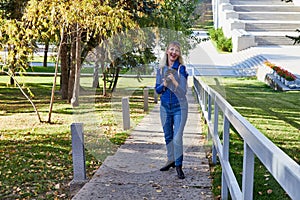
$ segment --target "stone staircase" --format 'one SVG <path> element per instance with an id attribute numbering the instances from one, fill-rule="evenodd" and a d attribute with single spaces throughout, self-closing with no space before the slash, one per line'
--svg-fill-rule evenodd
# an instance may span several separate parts
<path id="1" fill-rule="evenodd" d="M 300 28 L 300 6 L 296 6 L 292 3 L 286 3 L 280 0 L 230 0 L 224 10 L 229 14 L 225 15 L 226 21 L 222 24 L 228 23 L 229 24 L 230 37 L 234 37 L 237 33 L 239 39 L 247 38 L 248 45 L 244 44 L 237 48 L 237 51 L 245 49 L 252 46 L 269 45 L 294 45 L 294 41 L 286 36 L 291 36 L 298 37 L 300 33 L 295 31 Z M 253 38 L 253 42 L 249 42 L 249 38 Z"/>

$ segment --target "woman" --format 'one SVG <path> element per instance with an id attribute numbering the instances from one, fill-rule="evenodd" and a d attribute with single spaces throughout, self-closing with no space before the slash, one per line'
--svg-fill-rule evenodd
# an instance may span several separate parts
<path id="1" fill-rule="evenodd" d="M 157 70 L 155 90 L 160 96 L 161 103 L 160 108 L 160 114 L 161 122 L 163 127 L 164 135 L 167 151 L 167 163 L 159 171 L 167 171 L 171 167 L 176 167 L 177 174 L 179 179 L 184 179 L 185 176 L 182 170 L 183 154 L 183 131 L 186 123 L 188 110 L 188 106 L 186 97 L 187 87 L 187 80 L 188 74 L 186 71 L 181 54 L 181 48 L 179 42 L 172 42 L 167 46 L 166 52 L 158 70 Z"/>

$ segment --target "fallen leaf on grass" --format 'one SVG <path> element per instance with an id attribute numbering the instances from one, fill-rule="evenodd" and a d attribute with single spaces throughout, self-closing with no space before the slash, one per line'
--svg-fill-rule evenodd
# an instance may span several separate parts
<path id="1" fill-rule="evenodd" d="M 268 189 L 267 192 L 267 194 L 271 194 L 273 191 L 270 189 Z"/>
<path id="2" fill-rule="evenodd" d="M 60 189 L 60 184 L 59 183 L 55 185 L 55 189 Z"/>

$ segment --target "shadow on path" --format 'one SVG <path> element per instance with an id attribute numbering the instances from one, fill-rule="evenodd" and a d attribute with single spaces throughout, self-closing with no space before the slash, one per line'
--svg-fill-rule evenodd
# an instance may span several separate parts
<path id="1" fill-rule="evenodd" d="M 157 199 L 161 200 L 168 199 L 187 199 L 191 200 L 196 199 L 213 199 L 211 188 L 211 183 L 208 159 L 206 157 L 204 146 L 205 139 L 201 134 L 200 119 L 200 115 L 197 104 L 192 94 L 191 87 L 188 92 L 189 110 L 189 114 L 187 123 L 184 134 L 184 158 L 183 167 L 186 177 L 183 181 L 177 178 L 175 169 L 173 168 L 166 172 L 158 171 L 166 161 L 166 152 L 162 130 L 159 115 L 159 105 L 156 105 L 154 109 L 142 120 L 132 132 L 130 136 L 114 155 L 107 158 L 90 181 L 74 196 L 73 200 L 110 199 L 126 200 L 137 199 Z"/>

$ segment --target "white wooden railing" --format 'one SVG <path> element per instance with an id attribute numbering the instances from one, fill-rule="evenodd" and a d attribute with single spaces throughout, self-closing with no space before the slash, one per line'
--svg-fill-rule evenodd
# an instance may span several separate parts
<path id="1" fill-rule="evenodd" d="M 243 200 L 253 200 L 254 166 L 254 157 L 257 156 L 263 164 L 292 199 L 296 200 L 300 200 L 300 166 L 292 159 L 267 138 L 243 117 L 219 94 L 195 76 L 193 79 L 195 92 L 202 111 L 208 126 L 208 137 L 212 139 L 213 143 L 212 152 L 212 162 L 216 164 L 218 156 L 222 169 L 222 183 L 221 195 L 222 199 L 228 199 L 228 190 L 232 199 Z M 243 138 L 244 146 L 242 182 L 242 189 L 240 188 L 229 161 L 229 137 L 230 125 L 234 127 L 240 136 Z M 222 134 L 222 138 L 220 140 L 218 126 L 223 126 Z M 219 122 L 219 116 L 221 112 L 223 115 L 223 123 Z"/>

